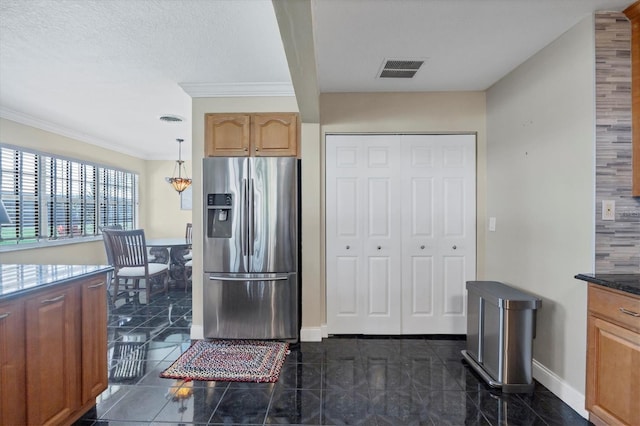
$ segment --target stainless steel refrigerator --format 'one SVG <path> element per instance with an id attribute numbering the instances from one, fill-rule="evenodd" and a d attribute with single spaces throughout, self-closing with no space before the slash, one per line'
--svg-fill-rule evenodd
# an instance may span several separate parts
<path id="1" fill-rule="evenodd" d="M 298 234 L 298 159 L 289 157 L 211 157 L 203 159 L 203 202 L 205 227 L 203 250 L 204 278 L 204 337 L 232 339 L 273 339 L 295 341 L 299 339 Z"/>

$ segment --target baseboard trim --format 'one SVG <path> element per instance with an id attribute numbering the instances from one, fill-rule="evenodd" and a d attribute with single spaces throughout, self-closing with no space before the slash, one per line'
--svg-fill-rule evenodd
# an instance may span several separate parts
<path id="1" fill-rule="evenodd" d="M 549 369 L 534 359 L 532 363 L 533 367 L 533 377 L 568 405 L 585 419 L 589 419 L 589 414 L 585 408 L 585 395 L 580 392 L 571 386 Z"/>
<path id="2" fill-rule="evenodd" d="M 194 325 L 192 324 L 190 331 L 190 335 L 192 340 L 199 340 L 204 339 L 204 335 L 203 326 L 199 325 Z"/>
<path id="3" fill-rule="evenodd" d="M 322 342 L 322 332 L 321 327 L 302 327 L 300 331 L 300 340 L 303 342 Z"/>

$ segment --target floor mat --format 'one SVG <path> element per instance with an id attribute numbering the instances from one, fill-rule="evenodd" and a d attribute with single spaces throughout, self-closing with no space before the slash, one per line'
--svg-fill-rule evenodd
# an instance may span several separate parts
<path id="1" fill-rule="evenodd" d="M 276 382 L 288 351 L 288 343 L 271 341 L 227 340 L 216 340 L 212 341 L 198 340 L 168 368 L 160 374 L 160 377 L 189 380 L 222 381 L 259 382 Z"/>

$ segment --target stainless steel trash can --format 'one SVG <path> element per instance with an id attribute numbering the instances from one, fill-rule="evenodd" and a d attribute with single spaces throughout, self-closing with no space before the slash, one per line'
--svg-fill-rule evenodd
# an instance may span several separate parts
<path id="1" fill-rule="evenodd" d="M 461 353 L 475 371 L 492 387 L 501 388 L 504 393 L 529 392 L 533 390 L 534 384 L 532 377 L 532 361 L 533 341 L 536 331 L 536 311 L 541 305 L 541 299 L 499 282 L 491 281 L 469 281 L 465 284 L 468 291 L 467 333 L 467 349 Z"/>

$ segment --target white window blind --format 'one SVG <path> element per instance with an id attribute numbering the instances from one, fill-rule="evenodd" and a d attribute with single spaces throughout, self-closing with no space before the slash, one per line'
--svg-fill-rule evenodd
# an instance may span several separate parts
<path id="1" fill-rule="evenodd" d="M 137 223 L 136 213 L 138 176 L 134 173 L 47 154 L 27 151 L 17 147 L 0 145 L 0 196 L 13 223 L 1 226 L 0 245 L 19 244 L 97 236 L 103 226 L 119 224 L 125 229 L 134 229 Z"/>

